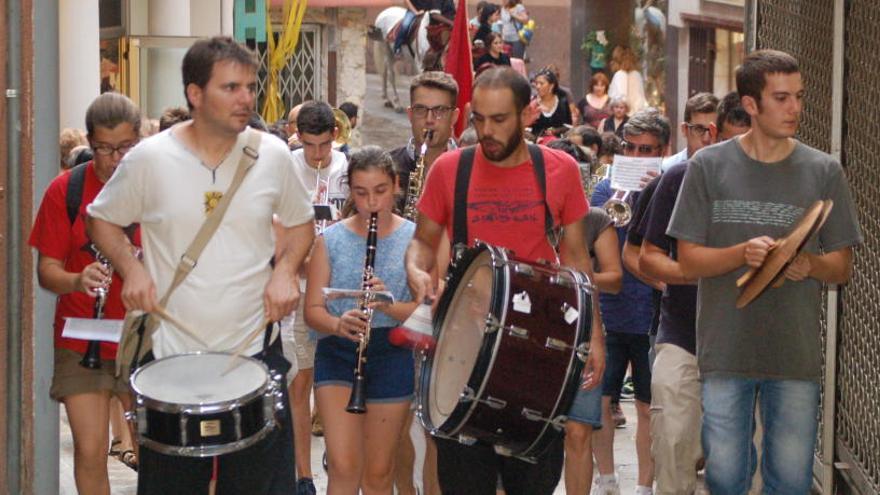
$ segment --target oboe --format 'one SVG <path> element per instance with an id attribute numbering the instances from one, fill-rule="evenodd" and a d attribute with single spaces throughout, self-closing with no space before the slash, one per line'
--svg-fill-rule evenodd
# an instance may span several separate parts
<path id="1" fill-rule="evenodd" d="M 86 368 L 93 369 L 97 369 L 101 368 L 100 355 L 100 341 L 90 340 L 85 354 L 79 364 Z M 105 303 L 109 289 L 109 284 L 95 288 L 94 319 L 103 319 Z M 100 253 L 93 244 L 92 249 L 94 250 L 96 260 L 106 268 L 112 270 L 109 260 Z"/>
<path id="2" fill-rule="evenodd" d="M 369 281 L 373 277 L 377 242 L 377 221 L 378 213 L 374 212 L 370 215 L 366 245 L 366 251 L 362 282 L 362 290 L 366 292 L 360 299 L 359 304 L 360 310 L 366 317 L 366 328 L 360 340 L 357 351 L 357 363 L 354 373 L 354 381 L 349 402 L 346 408 L 347 413 L 362 414 L 366 412 L 365 398 L 366 388 L 366 379 L 364 373 L 364 366 L 366 362 L 366 352 L 370 337 L 373 312 L 371 305 L 373 298 Z"/>

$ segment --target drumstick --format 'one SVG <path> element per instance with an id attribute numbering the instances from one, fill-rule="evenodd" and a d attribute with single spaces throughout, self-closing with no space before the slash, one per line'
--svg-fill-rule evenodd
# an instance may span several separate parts
<path id="1" fill-rule="evenodd" d="M 161 306 L 157 305 L 154 312 L 160 317 L 170 323 L 189 336 L 205 349 L 209 347 L 190 327 L 175 317 L 171 315 Z"/>
<path id="2" fill-rule="evenodd" d="M 235 367 L 237 359 L 247 348 L 251 343 L 260 333 L 264 331 L 266 326 L 271 322 L 268 318 L 264 318 L 260 326 L 253 330 L 239 346 L 234 349 L 227 365 L 220 375 L 224 376 Z M 273 328 L 272 335 L 270 339 L 270 343 L 272 342 L 277 334 L 276 329 Z"/>

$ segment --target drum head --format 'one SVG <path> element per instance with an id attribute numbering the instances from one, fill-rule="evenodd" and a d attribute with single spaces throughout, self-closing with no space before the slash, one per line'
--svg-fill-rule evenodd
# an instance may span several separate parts
<path id="1" fill-rule="evenodd" d="M 494 287 L 494 269 L 490 250 L 483 250 L 475 258 L 468 267 L 457 286 L 446 288 L 454 291 L 439 332 L 437 346 L 434 352 L 428 399 L 428 411 L 431 424 L 437 427 L 441 426 L 449 417 L 458 404 L 462 392 L 470 378 L 482 345 L 486 318 L 490 314 Z"/>
<path id="2" fill-rule="evenodd" d="M 236 357 L 234 367 L 224 374 L 225 370 L 230 367 L 231 355 L 222 353 L 196 353 L 170 356 L 152 362 L 139 369 L 132 378 L 132 386 L 136 393 L 163 403 L 196 405 L 215 404 L 240 399 L 262 387 L 268 381 L 268 374 L 264 365 L 254 359 L 245 357 Z"/>

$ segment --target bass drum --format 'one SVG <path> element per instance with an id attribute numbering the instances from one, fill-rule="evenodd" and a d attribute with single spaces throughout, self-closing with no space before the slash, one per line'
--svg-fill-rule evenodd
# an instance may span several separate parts
<path id="1" fill-rule="evenodd" d="M 480 441 L 494 445 L 497 452 L 533 461 L 562 431 L 567 413 L 580 383 L 580 375 L 587 356 L 592 319 L 590 282 L 583 273 L 548 263 L 531 263 L 510 255 L 506 250 L 478 242 L 476 247 L 460 252 L 451 266 L 449 280 L 433 320 L 436 347 L 433 353 L 424 355 L 419 396 L 419 414 L 423 426 L 435 436 L 454 439 L 467 444 Z"/>

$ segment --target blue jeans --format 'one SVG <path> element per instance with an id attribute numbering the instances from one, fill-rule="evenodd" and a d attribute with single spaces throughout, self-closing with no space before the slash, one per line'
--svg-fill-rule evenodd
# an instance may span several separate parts
<path id="1" fill-rule="evenodd" d="M 812 480 L 812 465 L 818 425 L 819 385 L 813 382 L 797 380 L 764 380 L 735 377 L 704 377 L 702 387 L 703 417 L 702 442 L 706 463 L 706 484 L 713 495 L 740 495 L 748 492 L 756 466 L 756 451 L 753 441 L 755 426 L 754 418 L 756 401 L 760 401 L 761 420 L 764 428 L 762 460 L 763 493 L 801 495 L 810 492 Z"/>
<path id="2" fill-rule="evenodd" d="M 394 53 L 398 52 L 405 41 L 415 19 L 416 15 L 413 11 L 407 10 L 404 17 L 401 22 L 401 26 L 397 34 L 394 44 Z"/>

